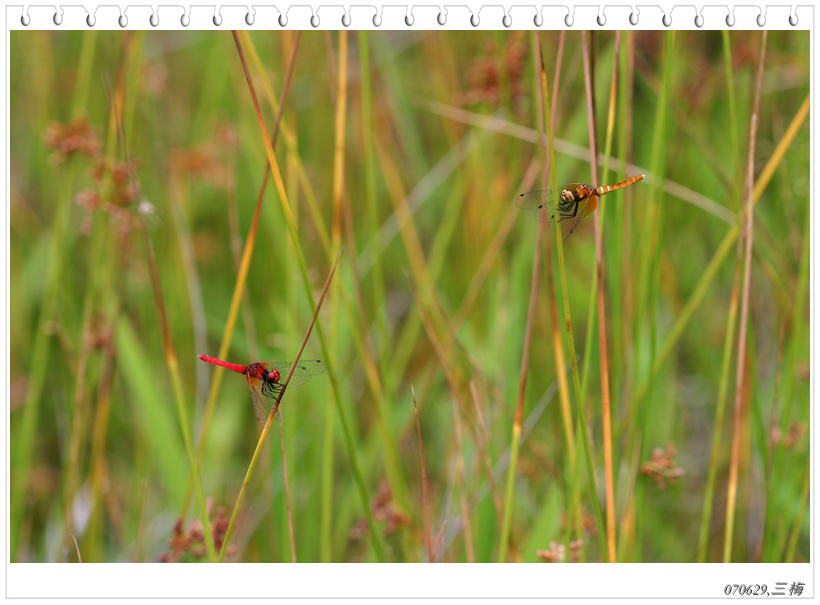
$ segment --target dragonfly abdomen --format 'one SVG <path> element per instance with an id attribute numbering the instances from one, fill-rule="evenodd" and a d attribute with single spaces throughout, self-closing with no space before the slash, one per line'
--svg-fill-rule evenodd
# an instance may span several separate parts
<path id="1" fill-rule="evenodd" d="M 645 178 L 645 175 L 637 175 L 619 183 L 612 185 L 600 186 L 595 189 L 596 194 L 600 196 L 615 190 L 628 186 Z"/>

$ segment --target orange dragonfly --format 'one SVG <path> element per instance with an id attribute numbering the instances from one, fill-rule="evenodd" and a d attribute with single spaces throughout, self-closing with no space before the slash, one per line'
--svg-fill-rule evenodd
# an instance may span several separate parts
<path id="1" fill-rule="evenodd" d="M 598 197 L 633 184 L 645 178 L 645 175 L 638 175 L 613 185 L 594 187 L 581 183 L 572 183 L 564 185 L 561 189 L 557 204 L 553 202 L 554 193 L 552 189 L 534 191 L 520 194 L 515 200 L 517 206 L 522 209 L 535 210 L 534 219 L 541 222 L 555 222 L 560 224 L 565 235 L 564 242 L 568 239 L 583 218 L 593 212 L 598 207 Z"/>
<path id="2" fill-rule="evenodd" d="M 293 362 L 277 361 L 269 361 L 253 363 L 247 366 L 235 364 L 205 355 L 197 355 L 203 361 L 230 369 L 238 373 L 246 375 L 248 384 L 251 390 L 256 418 L 260 425 L 264 426 L 275 403 L 278 394 L 285 386 L 280 381 L 287 377 Z M 326 365 L 320 360 L 300 360 L 287 384 L 289 388 L 297 387 L 308 381 L 313 375 L 320 374 L 326 371 Z"/>

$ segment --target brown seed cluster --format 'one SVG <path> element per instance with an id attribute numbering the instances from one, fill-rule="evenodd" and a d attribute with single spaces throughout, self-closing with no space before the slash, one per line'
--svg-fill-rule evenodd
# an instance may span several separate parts
<path id="1" fill-rule="evenodd" d="M 535 555 L 545 562 L 562 562 L 566 561 L 566 549 L 564 544 L 551 541 L 548 550 L 538 550 Z M 583 540 L 577 540 L 569 543 L 569 561 L 579 561 L 583 553 Z"/>
<path id="2" fill-rule="evenodd" d="M 402 512 L 393 499 L 389 483 L 387 480 L 383 480 L 379 490 L 372 502 L 370 508 L 376 522 L 385 522 L 383 533 L 386 537 L 396 532 L 400 528 L 409 524 L 410 520 L 409 516 Z M 351 539 L 359 539 L 369 534 L 369 527 L 365 518 L 360 518 L 354 525 L 350 532 Z"/>
<path id="3" fill-rule="evenodd" d="M 676 467 L 675 457 L 676 453 L 673 445 L 669 443 L 665 451 L 661 448 L 656 448 L 653 452 L 651 459 L 643 464 L 641 468 L 642 473 L 650 477 L 655 480 L 659 488 L 663 489 L 669 485 L 673 484 L 675 480 L 684 474 L 683 468 Z"/>
<path id="4" fill-rule="evenodd" d="M 788 431 L 784 437 L 782 432 L 778 426 L 773 426 L 771 430 L 771 442 L 772 446 L 780 444 L 789 449 L 790 449 L 800 442 L 806 431 L 806 424 L 798 421 L 791 424 Z"/>
<path id="5" fill-rule="evenodd" d="M 582 528 L 585 533 L 590 534 L 597 534 L 597 523 L 594 516 L 586 511 L 582 511 Z M 566 530 L 568 519 L 568 513 L 565 512 L 562 517 L 562 528 Z"/>
<path id="6" fill-rule="evenodd" d="M 90 158 L 96 157 L 100 153 L 101 144 L 93 128 L 85 116 L 81 116 L 66 124 L 55 122 L 48 126 L 44 135 L 44 141 L 46 146 L 54 150 L 50 158 L 53 165 L 57 165 L 63 162 L 75 153 L 79 153 Z"/>
<path id="7" fill-rule="evenodd" d="M 90 161 L 89 175 L 93 182 L 93 186 L 79 192 L 75 197 L 75 202 L 87 212 L 80 231 L 86 235 L 90 233 L 95 212 L 102 212 L 107 214 L 120 234 L 124 234 L 136 227 L 138 222 L 137 212 L 148 214 L 150 204 L 142 201 L 139 205 L 133 204 L 140 198 L 140 188 L 133 176 L 138 165 L 134 162 L 125 162 L 102 155 L 102 146 L 94 128 L 83 115 L 67 124 L 53 123 L 48 126 L 44 135 L 44 143 L 54 150 L 50 160 L 56 165 L 78 154 Z"/>
<path id="8" fill-rule="evenodd" d="M 108 214 L 112 222 L 122 234 L 137 227 L 138 217 L 133 211 L 135 196 L 139 197 L 139 183 L 132 181 L 131 175 L 135 173 L 136 163 L 132 162 L 124 162 L 103 156 L 97 156 L 89 172 L 94 182 L 94 187 L 80 191 L 75 198 L 75 202 L 86 210 L 86 217 L 82 227 L 82 232 L 87 235 L 90 231 L 94 212 L 99 211 Z"/>
<path id="9" fill-rule="evenodd" d="M 527 46 L 511 40 L 502 51 L 503 56 L 499 57 L 494 43 L 490 41 L 485 48 L 485 53 L 474 59 L 467 71 L 467 90 L 457 97 L 457 103 L 463 106 L 485 103 L 496 107 L 501 99 L 502 83 L 505 78 L 513 101 L 527 93 L 528 88 L 523 78 L 526 65 Z M 506 73 L 502 73 L 500 68 L 504 69 Z M 514 107 L 520 106 L 514 102 Z"/>
<path id="10" fill-rule="evenodd" d="M 229 174 L 226 165 L 229 158 L 235 156 L 238 145 L 238 136 L 235 129 L 231 126 L 219 123 L 214 130 L 214 137 L 202 144 L 194 147 L 174 149 L 167 154 L 168 165 L 173 173 L 186 176 L 192 179 L 209 184 L 214 187 L 227 187 L 229 183 Z"/>
<path id="11" fill-rule="evenodd" d="M 207 549 L 202 524 L 199 519 L 194 519 L 190 522 L 187 530 L 183 530 L 183 521 L 180 517 L 175 524 L 172 537 L 169 541 L 170 552 L 163 554 L 160 559 L 161 562 L 178 562 L 187 554 L 195 560 L 204 558 L 207 554 Z M 229 523 L 229 520 L 225 513 L 224 507 L 219 507 L 213 519 L 210 523 L 215 549 L 218 553 L 222 548 Z M 229 545 L 225 552 L 227 556 L 235 555 L 238 549 L 234 546 Z M 213 499 L 209 498 L 206 503 L 206 507 L 209 517 L 213 506 Z"/>

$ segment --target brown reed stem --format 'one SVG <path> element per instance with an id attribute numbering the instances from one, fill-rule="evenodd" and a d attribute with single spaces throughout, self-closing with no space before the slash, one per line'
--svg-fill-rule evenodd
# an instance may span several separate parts
<path id="1" fill-rule="evenodd" d="M 606 330 L 606 313 L 604 301 L 603 261 L 602 256 L 602 237 L 599 211 L 594 216 L 594 232 L 596 255 L 599 349 L 601 378 L 601 395 L 604 448 L 606 504 L 607 539 L 608 561 L 616 562 L 614 479 L 613 474 L 611 416 Z M 582 31 L 582 49 L 589 135 L 590 159 L 593 183 L 599 183 L 599 174 L 597 160 L 597 149 L 596 126 L 593 104 L 592 79 L 589 54 L 585 31 Z M 610 111 L 614 111 L 611 98 Z M 613 85 L 617 81 L 613 75 Z"/>
<path id="2" fill-rule="evenodd" d="M 733 534 L 738 481 L 738 470 L 739 466 L 743 394 L 749 303 L 753 236 L 754 200 L 754 159 L 766 45 L 767 31 L 763 30 L 759 62 L 754 107 L 751 120 L 746 182 L 745 235 L 744 233 L 745 253 L 744 282 L 741 303 L 741 312 L 738 342 L 738 353 L 732 446 L 727 498 L 727 515 L 723 558 L 723 562 L 731 562 Z"/>

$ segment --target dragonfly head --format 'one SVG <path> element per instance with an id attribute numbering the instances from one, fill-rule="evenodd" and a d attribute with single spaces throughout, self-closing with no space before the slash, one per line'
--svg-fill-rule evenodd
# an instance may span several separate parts
<path id="1" fill-rule="evenodd" d="M 565 202 L 570 202 L 574 201 L 574 196 L 573 192 L 569 189 L 564 189 L 561 193 L 561 199 Z"/>
<path id="2" fill-rule="evenodd" d="M 273 370 L 269 372 L 265 371 L 263 377 L 265 381 L 276 383 L 280 381 L 281 376 L 278 370 L 274 368 Z"/>

